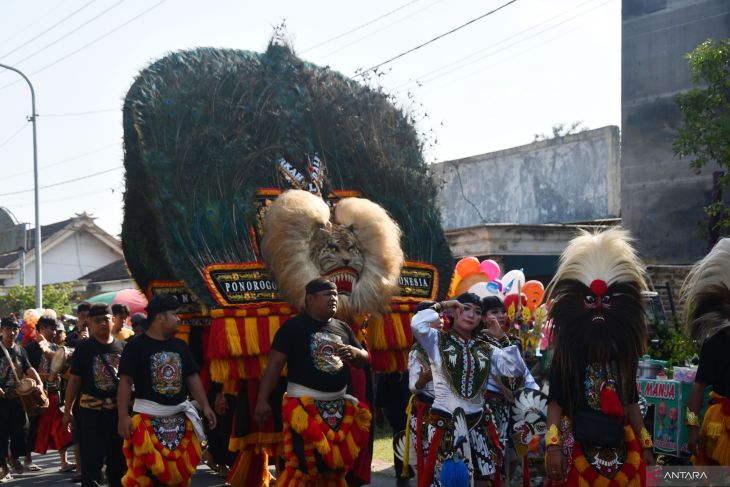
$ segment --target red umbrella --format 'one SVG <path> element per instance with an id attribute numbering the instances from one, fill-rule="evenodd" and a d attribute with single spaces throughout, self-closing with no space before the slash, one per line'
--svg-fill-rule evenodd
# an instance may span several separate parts
<path id="1" fill-rule="evenodd" d="M 136 289 L 129 288 L 121 290 L 113 300 L 111 304 L 126 304 L 130 310 L 130 316 L 137 312 L 141 312 L 146 314 L 145 309 L 148 303 L 145 295 Z"/>
<path id="2" fill-rule="evenodd" d="M 133 288 L 127 288 L 119 291 L 103 293 L 87 300 L 90 302 L 104 302 L 110 304 L 126 304 L 130 310 L 130 316 L 137 312 L 145 313 L 145 308 L 147 305 L 147 300 L 144 294 L 138 290 Z"/>

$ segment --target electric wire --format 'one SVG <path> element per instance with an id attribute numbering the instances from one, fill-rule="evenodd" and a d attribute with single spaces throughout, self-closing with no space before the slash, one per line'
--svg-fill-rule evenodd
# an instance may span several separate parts
<path id="1" fill-rule="evenodd" d="M 300 51 L 301 54 L 314 50 L 320 47 L 358 31 L 405 8 L 422 0 L 412 0 L 390 11 L 354 28 L 330 38 L 315 45 Z"/>
<path id="2" fill-rule="evenodd" d="M 49 48 L 56 45 L 60 42 L 101 17 L 124 2 L 126 0 L 120 0 L 110 6 L 80 25 L 37 50 L 14 62 L 15 66 L 45 51 Z"/>
<path id="3" fill-rule="evenodd" d="M 35 18 L 30 22 L 17 30 L 14 33 L 0 41 L 0 45 L 5 45 L 12 39 L 16 37 L 21 33 L 25 33 L 30 28 L 38 23 L 44 19 L 64 5 L 64 1 L 58 0 L 55 6 L 51 8 L 41 15 L 33 17 Z"/>
<path id="4" fill-rule="evenodd" d="M 120 108 L 110 108 L 94 110 L 78 112 L 62 113 L 57 113 L 43 114 L 38 115 L 45 118 L 54 117 L 70 117 L 90 115 L 111 112 L 116 112 L 120 111 Z"/>
<path id="5" fill-rule="evenodd" d="M 119 147 L 119 143 L 116 142 L 75 156 L 74 156 L 58 161 L 48 164 L 40 166 L 40 169 L 44 169 L 60 165 L 80 159 L 106 150 L 113 147 Z M 7 180 L 16 177 L 31 173 L 34 171 L 32 170 L 28 170 L 7 175 L 3 175 L 3 180 Z"/>
<path id="6" fill-rule="evenodd" d="M 358 72 L 353 76 L 363 76 L 367 73 L 376 70 L 381 67 L 424 47 L 432 43 L 458 31 L 484 18 L 488 17 L 512 4 L 516 3 L 519 0 L 511 0 L 496 8 L 464 23 L 457 27 L 435 37 L 421 44 L 392 57 L 367 69 Z"/>
<path id="7" fill-rule="evenodd" d="M 543 29 L 531 35 L 515 41 L 499 49 L 493 49 L 508 40 L 542 25 L 575 9 L 583 6 L 593 0 L 590 0 L 541 23 L 535 25 L 485 48 L 479 50 L 458 60 L 431 71 L 414 80 L 405 83 L 396 88 L 396 91 L 401 91 L 408 85 L 415 84 L 422 86 L 450 74 L 473 65 L 482 60 L 505 51 L 510 48 L 532 39 L 545 33 L 602 7 L 612 2 L 612 0 L 607 0 L 591 8 Z M 458 66 L 436 75 L 429 77 L 431 75 L 458 64 Z M 470 59 L 477 55 L 485 52 L 488 51 L 474 60 L 464 63 L 465 60 Z"/>
<path id="8" fill-rule="evenodd" d="M 42 203 L 46 204 L 83 198 L 87 198 L 91 196 L 109 192 L 113 194 L 116 192 L 122 193 L 119 188 L 114 188 L 110 187 L 97 191 L 89 192 L 56 198 L 47 199 L 43 199 Z M 34 206 L 34 201 L 24 203 L 13 203 L 13 207 L 16 208 Z"/>
<path id="9" fill-rule="evenodd" d="M 4 58 L 29 44 L 55 28 L 78 13 L 83 10 L 91 4 L 97 0 L 91 0 L 83 5 L 60 20 L 45 30 L 11 50 L 1 55 L 0 54 L 0 58 Z"/>
<path id="10" fill-rule="evenodd" d="M 10 136 L 1 143 L 0 144 L 0 149 L 2 148 L 10 142 L 22 132 L 28 125 L 27 121 L 20 127 Z"/>
<path id="11" fill-rule="evenodd" d="M 161 0 L 155 4 L 121 24 L 111 30 L 58 59 L 30 73 L 30 75 L 34 75 L 44 71 L 49 68 L 65 60 L 83 50 L 100 41 L 124 27 L 143 16 L 167 1 L 168 0 Z M 0 87 L 0 91 L 19 82 L 21 80 L 17 80 Z"/>
<path id="12" fill-rule="evenodd" d="M 353 45 L 371 37 L 395 25 L 415 16 L 424 11 L 443 1 L 444 0 L 435 0 L 435 1 L 417 10 L 386 25 L 367 34 L 341 46 L 334 50 L 318 58 L 317 62 L 321 63 L 326 59 L 333 55 L 338 53 Z"/>
<path id="13" fill-rule="evenodd" d="M 39 189 L 46 189 L 63 185 L 87 179 L 94 177 L 112 172 L 123 168 L 123 166 L 118 166 L 113 168 L 83 176 L 39 187 Z M 29 189 L 21 190 L 5 193 L 0 193 L 0 197 L 21 194 L 34 191 L 34 187 Z"/>

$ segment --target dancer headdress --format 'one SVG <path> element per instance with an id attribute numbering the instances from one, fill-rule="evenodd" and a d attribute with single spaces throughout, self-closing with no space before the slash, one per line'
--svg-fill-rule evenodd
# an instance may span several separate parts
<path id="1" fill-rule="evenodd" d="M 645 350 L 647 335 L 645 320 L 645 307 L 641 294 L 646 288 L 643 267 L 630 243 L 631 239 L 627 231 L 617 228 L 613 228 L 599 233 L 584 232 L 570 242 L 560 259 L 559 269 L 548 287 L 548 301 L 553 300 L 549 315 L 554 321 L 553 331 L 555 351 L 553 366 L 559 368 L 564 391 L 581 391 L 583 372 L 574 369 L 579 366 L 575 357 L 576 352 L 584 353 L 588 361 L 601 363 L 616 362 L 622 378 L 622 394 L 624 398 L 632 398 L 635 385 L 635 374 L 639 358 Z M 574 412 L 578 398 L 566 393 L 565 413 L 570 415 Z"/>
<path id="2" fill-rule="evenodd" d="M 689 335 L 693 340 L 697 340 L 700 344 L 713 336 L 719 331 L 730 326 L 730 238 L 722 238 L 713 248 L 708 255 L 694 265 L 683 285 L 681 293 L 681 300 L 684 304 L 684 322 Z"/>

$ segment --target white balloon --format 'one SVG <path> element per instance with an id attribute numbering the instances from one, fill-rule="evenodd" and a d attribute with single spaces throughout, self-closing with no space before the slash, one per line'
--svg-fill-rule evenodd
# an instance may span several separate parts
<path id="1" fill-rule="evenodd" d="M 525 282 L 525 276 L 522 270 L 511 270 L 504 275 L 501 279 L 503 286 L 502 292 L 506 295 L 511 294 L 515 294 L 524 286 Z"/>
<path id="2" fill-rule="evenodd" d="M 486 282 L 480 282 L 475 284 L 468 289 L 468 292 L 473 293 L 477 295 L 481 298 L 484 298 L 491 295 L 494 295 L 490 290 Z"/>

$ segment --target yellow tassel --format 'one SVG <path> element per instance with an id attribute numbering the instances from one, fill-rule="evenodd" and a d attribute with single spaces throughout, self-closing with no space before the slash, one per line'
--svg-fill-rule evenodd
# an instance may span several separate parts
<path id="1" fill-rule="evenodd" d="M 371 317 L 368 323 L 368 338 L 374 350 L 387 350 L 388 348 L 384 330 L 384 324 L 382 316 L 378 315 L 377 317 Z"/>
<path id="2" fill-rule="evenodd" d="M 404 326 L 400 314 L 393 313 L 391 315 L 396 342 L 397 348 L 402 349 L 408 347 L 409 345 L 407 342 L 403 327 Z"/>
<path id="3" fill-rule="evenodd" d="M 269 344 L 272 342 L 274 337 L 276 333 L 280 327 L 280 317 L 278 316 L 270 316 L 269 319 Z"/>
<path id="4" fill-rule="evenodd" d="M 210 365 L 211 377 L 213 381 L 221 383 L 228 379 L 230 377 L 229 370 L 228 361 L 220 359 L 212 359 Z"/>
<path id="5" fill-rule="evenodd" d="M 246 378 L 246 372 L 244 363 L 240 360 L 239 360 L 235 362 L 238 374 L 239 377 Z"/>
<path id="6" fill-rule="evenodd" d="M 332 450 L 333 466 L 336 468 L 344 468 L 344 462 L 339 447 L 335 446 Z"/>
<path id="7" fill-rule="evenodd" d="M 401 475 L 405 478 L 409 477 L 410 446 L 411 438 L 411 430 L 409 425 L 413 407 L 414 399 L 415 395 L 412 394 L 409 399 L 409 401 L 406 410 L 406 419 L 405 436 L 404 451 L 402 471 Z"/>
<path id="8" fill-rule="evenodd" d="M 229 318 L 225 318 L 225 331 L 231 355 L 235 357 L 242 356 L 243 352 L 241 346 L 241 339 L 239 335 L 237 326 L 235 318 L 227 317 Z"/>
<path id="9" fill-rule="evenodd" d="M 345 444 L 349 451 L 352 453 L 353 457 L 355 457 L 359 454 L 360 448 L 360 446 L 356 444 L 354 440 L 351 435 L 347 435 L 345 439 Z"/>
<path id="10" fill-rule="evenodd" d="M 331 447 L 329 441 L 325 438 L 323 438 L 313 443 L 318 452 L 322 455 L 326 455 L 331 451 Z"/>
<path id="11" fill-rule="evenodd" d="M 246 351 L 247 355 L 251 356 L 260 355 L 259 338 L 257 326 L 257 318 L 253 317 L 246 317 L 244 320 L 244 325 L 246 341 Z"/>
<path id="12" fill-rule="evenodd" d="M 292 412 L 291 425 L 294 430 L 298 433 L 303 432 L 308 427 L 309 417 L 306 412 L 301 406 L 297 406 Z"/>
<path id="13" fill-rule="evenodd" d="M 359 428 L 364 431 L 370 431 L 371 422 L 372 416 L 369 410 L 365 408 L 357 406 L 354 414 L 356 423 Z"/>
<path id="14" fill-rule="evenodd" d="M 615 476 L 614 478 L 618 483 L 620 485 L 628 485 L 629 481 L 628 477 L 622 472 L 619 471 Z"/>

